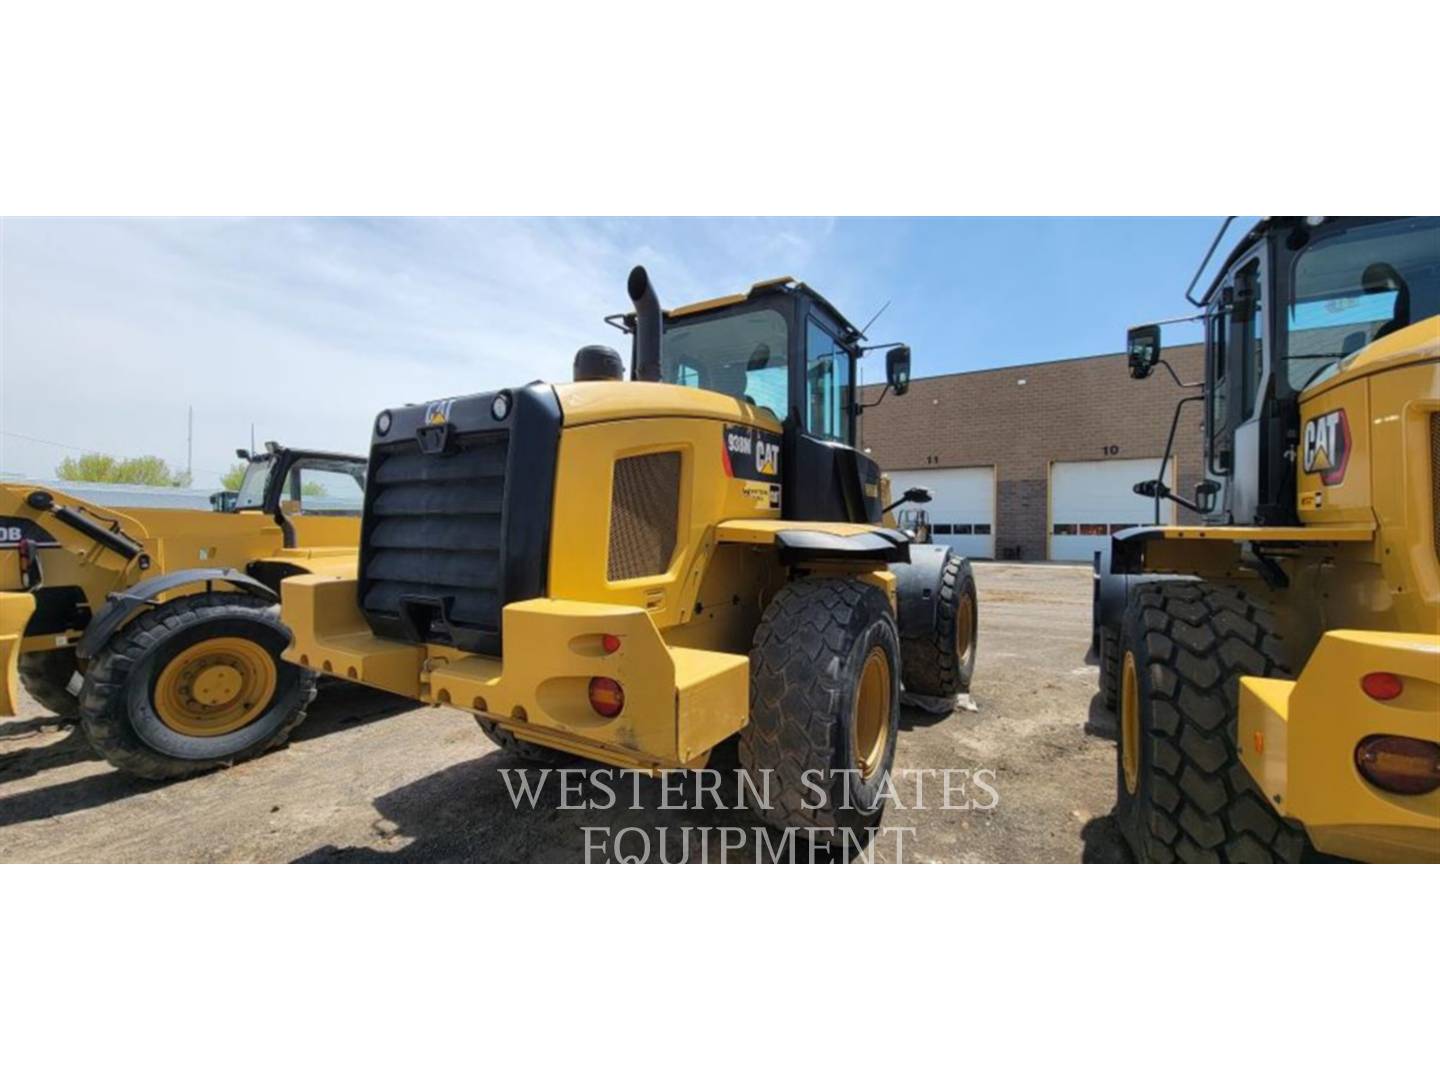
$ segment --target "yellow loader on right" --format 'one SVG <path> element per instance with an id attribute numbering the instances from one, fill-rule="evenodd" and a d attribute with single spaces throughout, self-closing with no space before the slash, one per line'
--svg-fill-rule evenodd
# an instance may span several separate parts
<path id="1" fill-rule="evenodd" d="M 1204 409 L 1205 475 L 1189 498 L 1170 490 L 1161 477 L 1135 486 L 1136 493 L 1186 506 L 1201 524 L 1144 526 L 1119 533 L 1097 560 L 1093 618 L 1102 694 L 1118 716 L 1116 817 L 1137 859 L 1155 862 L 1298 861 L 1318 855 L 1368 861 L 1440 861 L 1440 218 L 1274 218 L 1263 219 L 1233 249 L 1202 296 L 1191 295 L 1225 232 L 1221 231 L 1187 292 L 1206 330 L 1204 383 L 1184 385 L 1162 358 L 1159 323 L 1130 329 L 1129 373 L 1143 379 L 1161 366 L 1191 394 L 1178 402 L 1171 438 L 1187 403 Z"/>

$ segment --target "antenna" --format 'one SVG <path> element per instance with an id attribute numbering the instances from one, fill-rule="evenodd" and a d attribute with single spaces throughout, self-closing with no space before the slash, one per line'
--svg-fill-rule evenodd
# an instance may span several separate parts
<path id="1" fill-rule="evenodd" d="M 888 298 L 878 311 L 871 318 L 860 331 L 859 337 L 863 339 L 866 332 L 891 304 L 892 300 Z"/>
<path id="2" fill-rule="evenodd" d="M 187 486 L 193 486 L 193 406 L 187 406 L 187 453 L 186 482 Z"/>

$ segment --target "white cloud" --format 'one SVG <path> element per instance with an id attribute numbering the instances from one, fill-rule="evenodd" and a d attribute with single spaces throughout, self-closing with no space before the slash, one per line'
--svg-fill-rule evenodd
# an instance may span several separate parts
<path id="1" fill-rule="evenodd" d="M 593 342 L 624 344 L 600 319 L 628 308 L 624 276 L 637 261 L 647 264 L 665 302 L 675 304 L 741 289 L 754 280 L 784 273 L 806 275 L 822 264 L 836 231 L 829 220 L 299 219 L 9 219 L 0 224 L 0 392 L 0 470 L 50 476 L 66 449 L 20 439 L 18 434 L 123 455 L 155 453 L 183 467 L 187 406 L 195 406 L 195 482 L 210 487 L 255 426 L 257 439 L 364 452 L 371 418 L 384 406 L 567 376 L 575 348 Z M 842 291 L 860 287 L 847 274 Z"/>

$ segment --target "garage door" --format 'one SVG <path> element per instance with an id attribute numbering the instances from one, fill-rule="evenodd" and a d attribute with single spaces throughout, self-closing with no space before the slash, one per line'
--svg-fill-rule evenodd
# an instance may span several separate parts
<path id="1" fill-rule="evenodd" d="M 994 558 L 995 471 L 994 467 L 980 467 L 889 471 L 893 500 L 908 488 L 917 486 L 930 488 L 934 496 L 933 501 L 924 507 L 932 524 L 934 543 L 947 544 L 960 554 L 976 558 Z"/>
<path id="2" fill-rule="evenodd" d="M 1131 489 L 1136 482 L 1154 479 L 1159 474 L 1160 458 L 1052 463 L 1050 480 L 1050 520 L 1049 557 L 1053 560 L 1091 561 L 1094 552 L 1106 543 L 1109 535 L 1123 528 L 1154 522 L 1154 500 L 1135 495 Z M 1161 505 L 1161 521 L 1174 521 L 1174 504 L 1167 501 Z M 1164 481 L 1171 484 L 1171 469 L 1167 467 Z"/>

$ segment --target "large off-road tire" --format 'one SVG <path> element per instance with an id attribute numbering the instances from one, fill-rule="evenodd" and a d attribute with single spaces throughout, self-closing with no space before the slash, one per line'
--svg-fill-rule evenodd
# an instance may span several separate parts
<path id="1" fill-rule="evenodd" d="M 68 687 L 77 670 L 75 651 L 69 648 L 22 654 L 18 663 L 20 681 L 26 692 L 38 703 L 59 719 L 73 719 L 79 712 L 79 699 Z"/>
<path id="2" fill-rule="evenodd" d="M 1183 581 L 1140 585 L 1130 597 L 1121 630 L 1119 737 L 1117 741 L 1117 819 L 1137 860 L 1152 862 L 1294 862 L 1306 855 L 1308 844 L 1302 828 L 1276 814 L 1238 758 L 1237 733 L 1239 679 L 1246 675 L 1288 677 L 1294 668 L 1274 615 L 1260 597 L 1235 587 Z"/>
<path id="3" fill-rule="evenodd" d="M 750 658 L 750 718 L 738 742 L 740 762 L 760 792 L 764 792 L 764 770 L 771 770 L 768 806 L 754 808 L 763 821 L 778 828 L 824 828 L 829 834 L 812 834 L 820 845 L 837 846 L 851 842 L 840 830 L 848 830 L 863 843 L 865 829 L 878 826 L 885 803 L 878 797 L 893 762 L 898 731 L 900 687 L 900 644 L 895 620 L 886 596 L 879 588 L 843 577 L 809 577 L 787 584 L 769 604 L 755 633 Z"/>
<path id="4" fill-rule="evenodd" d="M 969 689 L 974 670 L 978 637 L 978 605 L 973 571 L 969 561 L 951 552 L 942 567 L 933 633 L 905 638 L 902 643 L 904 683 L 908 692 L 936 698 L 951 698 Z"/>
<path id="5" fill-rule="evenodd" d="M 1120 635 L 1118 629 L 1102 626 L 1097 631 L 1098 644 L 1097 649 L 1098 675 L 1099 689 L 1104 707 L 1113 713 L 1117 711 L 1119 702 L 1121 662 Z"/>
<path id="6" fill-rule="evenodd" d="M 489 740 L 506 754 L 537 765 L 556 769 L 585 767 L 589 763 L 578 756 L 521 739 L 511 732 L 484 718 L 477 717 L 477 724 Z"/>
<path id="7" fill-rule="evenodd" d="M 148 779 L 174 779 L 247 760 L 285 743 L 315 696 L 316 674 L 280 659 L 291 638 L 273 605 L 251 595 L 216 592 L 178 598 L 129 622 L 90 662 L 81 692 L 80 715 L 88 740 L 115 768 Z"/>

